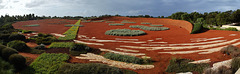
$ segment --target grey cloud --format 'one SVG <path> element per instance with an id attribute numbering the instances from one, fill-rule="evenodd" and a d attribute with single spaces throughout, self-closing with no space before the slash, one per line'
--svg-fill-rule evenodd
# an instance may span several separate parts
<path id="1" fill-rule="evenodd" d="M 25 7 L 30 8 L 37 7 L 42 5 L 48 2 L 45 1 L 47 0 L 34 0 L 31 2 L 26 4 Z"/>

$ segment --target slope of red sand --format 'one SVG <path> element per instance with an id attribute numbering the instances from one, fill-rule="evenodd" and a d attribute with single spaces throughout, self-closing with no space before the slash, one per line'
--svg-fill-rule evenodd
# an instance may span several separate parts
<path id="1" fill-rule="evenodd" d="M 78 34 L 81 35 L 85 35 L 91 38 L 92 37 L 96 37 L 97 39 L 108 40 L 113 40 L 117 38 L 128 39 L 139 39 L 139 41 L 144 41 L 153 40 L 156 38 L 162 38 L 162 40 L 157 40 L 167 42 L 170 44 L 177 43 L 191 43 L 190 39 L 197 38 L 209 38 L 222 37 L 226 40 L 239 39 L 240 35 L 234 36 L 228 36 L 231 34 L 240 34 L 239 32 L 230 31 L 226 31 L 210 30 L 203 33 L 195 34 L 188 34 L 192 31 L 192 26 L 189 22 L 185 21 L 168 19 L 148 18 L 138 18 L 116 17 L 111 17 L 109 18 L 102 18 L 102 20 L 111 21 L 115 21 L 116 23 L 120 23 L 121 21 L 126 20 L 135 22 L 137 23 L 131 24 L 127 23 L 123 26 L 111 26 L 107 25 L 110 23 L 100 22 L 80 23 L 85 26 L 84 27 L 80 27 L 79 30 Z M 152 60 L 157 61 L 154 64 L 155 68 L 148 70 L 133 70 L 141 74 L 152 74 L 161 73 L 159 74 L 165 73 L 165 69 L 166 69 L 170 59 L 173 57 L 185 58 L 194 60 L 211 59 L 212 62 L 216 62 L 226 60 L 232 58 L 224 55 L 219 52 L 215 52 L 210 54 L 198 54 L 194 53 L 190 54 L 175 55 L 167 54 L 160 54 L 157 52 L 161 52 L 164 50 L 158 50 L 150 51 L 139 49 L 140 53 L 144 53 L 152 58 Z M 62 20 L 72 23 L 70 24 L 74 24 L 77 20 L 52 19 L 48 19 L 44 20 L 38 20 L 32 21 L 18 22 L 14 24 L 13 23 L 14 28 L 21 29 L 37 31 L 43 33 L 57 33 L 61 34 L 66 31 L 70 27 L 65 27 L 63 26 L 67 24 L 49 24 L 47 23 L 55 22 L 64 21 Z M 140 23 L 142 22 L 148 22 L 154 24 L 161 24 L 165 26 L 163 27 L 169 27 L 170 29 L 171 30 L 161 31 L 145 31 L 148 35 L 138 36 L 129 37 L 125 36 L 112 36 L 103 34 L 108 30 L 113 29 L 132 29 L 134 28 L 129 28 L 130 25 L 144 25 Z M 105 42 L 103 46 L 89 45 L 89 46 L 97 48 L 103 48 L 115 50 L 115 48 L 119 48 L 122 45 L 140 46 L 139 44 L 125 43 L 115 43 Z M 80 60 L 73 57 L 72 58 L 69 62 L 78 63 L 85 63 L 89 61 L 84 60 Z M 40 24 L 40 26 L 38 27 L 24 27 L 21 25 L 29 25 L 32 24 Z M 198 49 L 184 49 L 187 50 L 200 50 Z M 95 42 L 93 41 L 85 41 L 88 42 Z M 79 41 L 82 38 L 78 38 Z M 21 53 L 25 56 L 26 54 Z M 138 30 L 140 29 L 136 29 L 134 30 Z M 136 50 L 138 49 L 134 49 L 132 50 Z"/>

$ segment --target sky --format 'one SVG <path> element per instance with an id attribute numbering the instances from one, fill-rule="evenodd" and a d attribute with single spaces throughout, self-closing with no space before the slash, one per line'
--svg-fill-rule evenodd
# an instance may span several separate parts
<path id="1" fill-rule="evenodd" d="M 104 15 L 106 14 L 113 15 L 117 14 L 125 16 L 130 15 L 141 15 L 162 16 L 169 16 L 173 13 L 178 12 L 186 12 L 190 13 L 195 11 L 198 12 L 202 13 L 207 12 L 218 11 L 237 10 L 240 6 L 240 0 L 0 0 L 0 15 L 6 15 L 4 14 L 13 15 L 20 15 L 33 13 L 40 16 L 46 15 L 44 16 L 95 16 Z"/>

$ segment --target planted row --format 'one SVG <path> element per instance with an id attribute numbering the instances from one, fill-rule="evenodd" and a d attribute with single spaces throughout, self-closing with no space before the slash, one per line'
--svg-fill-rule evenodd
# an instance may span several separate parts
<path id="1" fill-rule="evenodd" d="M 65 34 L 65 37 L 60 37 L 57 39 L 62 40 L 71 40 L 75 39 L 79 28 L 79 26 L 73 26 L 65 32 L 62 34 Z M 73 25 L 79 25 L 81 20 L 80 20 L 78 21 Z"/>
<path id="2" fill-rule="evenodd" d="M 125 24 L 120 23 L 114 23 L 112 24 L 108 24 L 111 26 L 121 26 Z"/>
<path id="3" fill-rule="evenodd" d="M 125 20 L 124 20 L 120 23 L 137 23 L 135 22 L 129 21 Z"/>
<path id="4" fill-rule="evenodd" d="M 155 27 L 160 27 L 164 25 L 162 25 L 149 25 Z"/>
<path id="5" fill-rule="evenodd" d="M 165 27 L 151 27 L 140 25 L 132 25 L 128 27 L 133 28 L 138 28 L 144 30 L 154 31 L 158 31 L 169 30 L 169 28 Z"/>
<path id="6" fill-rule="evenodd" d="M 107 35 L 120 36 L 134 36 L 145 35 L 146 33 L 144 31 L 138 30 L 124 29 L 112 29 L 114 30 L 109 30 L 104 33 Z"/>
<path id="7" fill-rule="evenodd" d="M 23 27 L 36 27 L 41 25 L 38 24 L 34 24 L 30 25 L 23 25 Z"/>
<path id="8" fill-rule="evenodd" d="M 83 27 L 83 25 L 77 25 L 72 24 L 68 25 L 64 25 L 65 27 L 69 27 L 76 26 Z"/>
<path id="9" fill-rule="evenodd" d="M 51 45 L 47 48 L 71 48 L 74 44 L 74 42 L 55 42 L 51 43 Z"/>

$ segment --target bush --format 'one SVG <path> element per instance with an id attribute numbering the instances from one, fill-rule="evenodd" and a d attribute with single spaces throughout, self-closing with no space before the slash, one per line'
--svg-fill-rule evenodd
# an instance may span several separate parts
<path id="1" fill-rule="evenodd" d="M 144 30 L 154 31 L 158 31 L 169 30 L 169 28 L 165 27 L 151 27 L 140 25 L 132 25 L 128 27 L 133 28 L 138 28 Z"/>
<path id="2" fill-rule="evenodd" d="M 33 72 L 32 69 L 36 71 L 35 72 L 34 74 L 56 74 L 59 68 L 60 67 L 69 59 L 69 55 L 60 53 L 59 54 L 53 53 L 52 54 L 48 53 L 45 53 L 41 54 L 38 58 L 34 60 L 35 61 L 31 63 L 29 67 L 30 67 L 30 69 L 28 68 L 26 72 Z"/>
<path id="3" fill-rule="evenodd" d="M 220 30 L 233 31 L 238 31 L 238 29 L 233 27 L 226 28 L 224 29 L 219 27 L 215 28 L 211 27 L 207 29 L 216 30 Z"/>
<path id="4" fill-rule="evenodd" d="M 105 58 L 118 61 L 130 63 L 140 64 L 144 64 L 143 60 L 144 61 L 142 58 L 140 58 L 132 56 L 124 55 L 112 53 L 108 53 L 104 54 L 104 56 Z"/>
<path id="5" fill-rule="evenodd" d="M 45 49 L 45 45 L 43 44 L 41 44 L 37 46 L 36 45 L 35 49 Z"/>
<path id="6" fill-rule="evenodd" d="M 8 41 L 9 40 L 9 36 L 12 34 L 0 34 L 0 40 L 3 40 Z"/>
<path id="7" fill-rule="evenodd" d="M 184 59 L 180 59 L 172 58 L 170 61 L 170 62 L 166 70 L 166 72 L 171 72 L 169 73 L 176 72 L 176 73 L 183 72 L 193 72 L 194 71 L 199 73 L 200 74 L 202 73 L 204 69 L 210 67 L 209 64 L 204 63 L 200 64 L 195 64 L 189 63 L 187 62 L 191 62 L 194 60 Z"/>
<path id="8" fill-rule="evenodd" d="M 221 51 L 223 54 L 227 54 L 233 56 L 231 57 L 236 57 L 240 56 L 240 49 L 239 48 L 232 45 L 229 45 L 229 46 L 222 48 Z"/>
<path id="9" fill-rule="evenodd" d="M 109 30 L 104 33 L 107 35 L 120 36 L 136 36 L 145 35 L 146 33 L 144 31 L 138 30 L 122 29 L 112 29 L 114 30 Z"/>
<path id="10" fill-rule="evenodd" d="M 9 57 L 9 62 L 14 65 L 14 67 L 18 70 L 20 70 L 24 68 L 25 66 L 26 68 L 26 61 L 25 57 L 21 56 L 23 55 L 16 54 L 14 54 Z"/>
<path id="11" fill-rule="evenodd" d="M 203 28 L 201 23 L 195 23 L 192 30 L 191 34 L 200 33 L 201 32 Z"/>
<path id="12" fill-rule="evenodd" d="M 31 49 L 26 45 L 26 43 L 25 42 L 17 40 L 16 40 L 9 42 L 7 45 L 7 46 L 17 50 L 18 51 L 22 51 L 20 52 Z"/>
<path id="13" fill-rule="evenodd" d="M 2 55 L 3 59 L 8 60 L 9 56 L 11 56 L 13 54 L 17 54 L 18 52 L 18 51 L 12 48 L 6 47 L 8 48 L 4 48 L 2 51 Z"/>
<path id="14" fill-rule="evenodd" d="M 72 42 L 55 42 L 51 43 L 51 45 L 47 48 L 70 48 L 75 44 Z"/>
<path id="15" fill-rule="evenodd" d="M 41 37 L 35 38 L 36 43 L 39 44 L 43 44 L 48 45 L 57 40 L 56 37 L 50 36 L 48 37 Z"/>
<path id="16" fill-rule="evenodd" d="M 7 47 L 1 44 L 0 45 L 0 57 L 2 54 L 2 50 Z"/>
<path id="17" fill-rule="evenodd" d="M 131 74 L 136 74 L 135 72 L 125 71 L 122 70 L 116 67 L 109 66 L 104 64 L 94 63 L 89 63 L 85 64 L 65 64 L 60 67 L 58 71 L 59 74 L 128 74 L 124 72 L 129 72 Z"/>
<path id="18" fill-rule="evenodd" d="M 70 54 L 75 56 L 79 56 L 80 54 L 84 54 L 93 50 L 89 47 L 83 44 L 73 44 L 73 45 L 70 49 Z"/>
<path id="19" fill-rule="evenodd" d="M 112 24 L 108 24 L 111 26 L 121 26 L 125 24 L 120 23 L 114 23 Z"/>
<path id="20" fill-rule="evenodd" d="M 240 67 L 240 58 L 239 57 L 235 57 L 235 59 L 234 57 L 231 63 L 232 72 L 235 73 Z"/>
<path id="21" fill-rule="evenodd" d="M 5 61 L 0 57 L 0 74 L 14 74 L 15 68 L 14 70 L 14 66 L 9 63 Z"/>
<path id="22" fill-rule="evenodd" d="M 20 30 L 20 32 L 25 33 L 32 33 L 34 31 L 26 30 Z"/>

